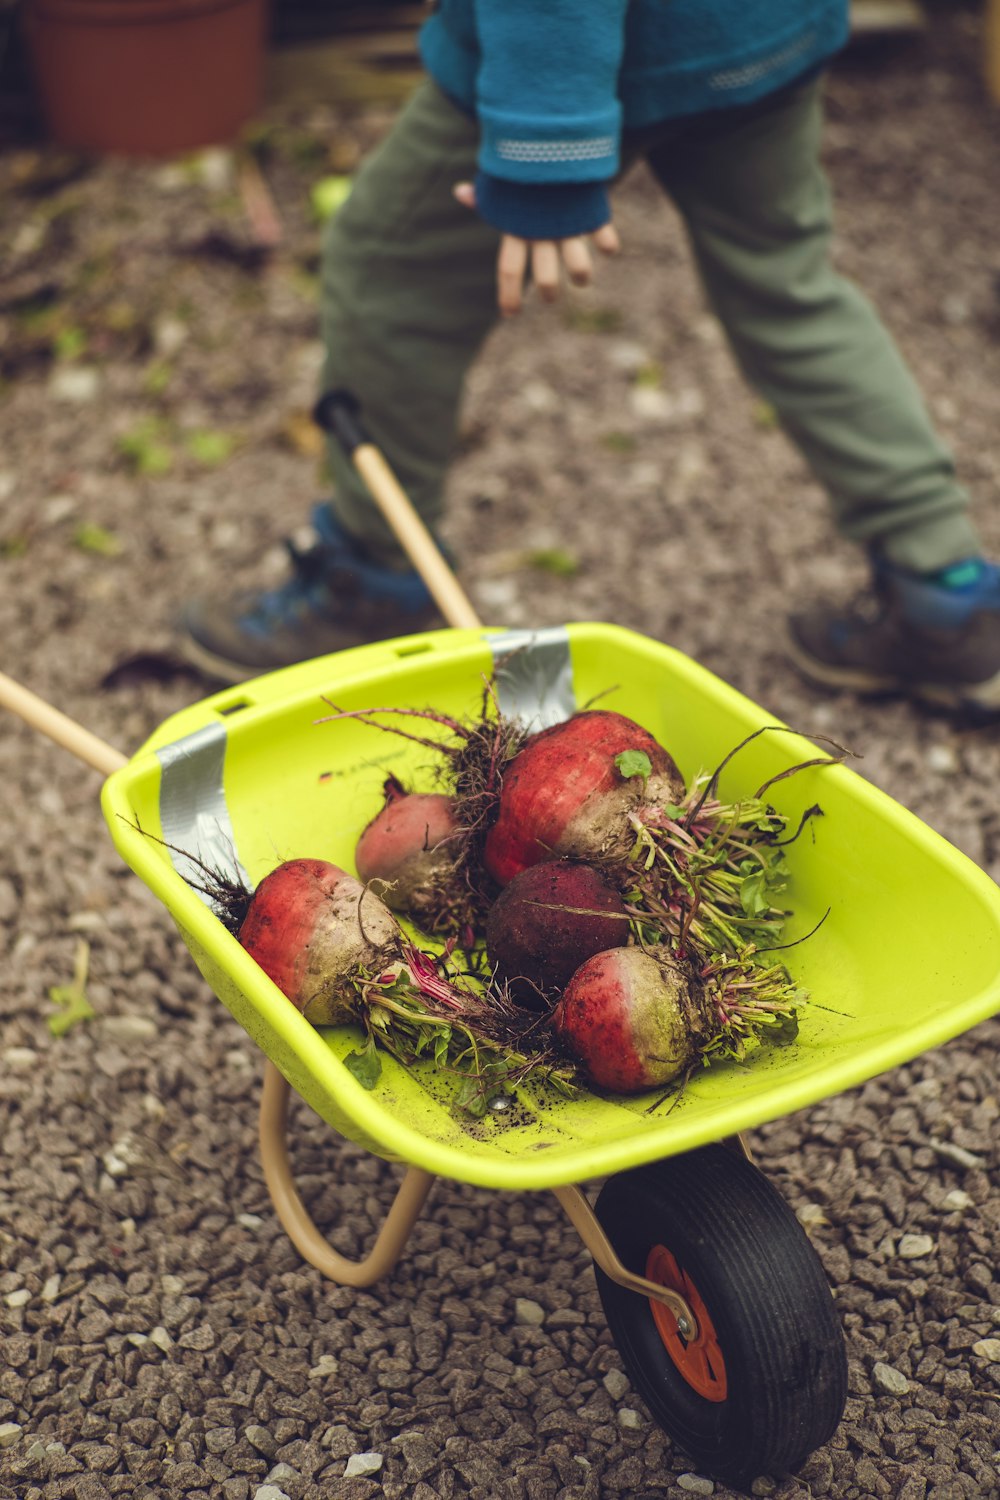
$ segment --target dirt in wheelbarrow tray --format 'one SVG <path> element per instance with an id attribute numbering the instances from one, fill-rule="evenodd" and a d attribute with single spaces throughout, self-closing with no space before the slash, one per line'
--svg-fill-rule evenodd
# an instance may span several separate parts
<path id="1" fill-rule="evenodd" d="M 255 1147 L 261 1054 L 203 984 L 163 908 L 118 862 L 99 811 L 96 773 L 8 716 L 0 728 L 2 1017 L 0 1208 L 0 1498 L 215 1497 L 224 1500 L 579 1499 L 731 1494 L 672 1447 L 629 1382 L 601 1311 L 588 1256 L 551 1195 L 501 1195 L 440 1182 L 395 1274 L 369 1292 L 336 1288 L 302 1262 L 273 1216 Z M 0 632 L 4 669 L 124 751 L 207 689 L 177 657 L 173 620 L 184 597 L 278 575 L 281 538 L 322 491 L 321 457 L 308 418 L 318 370 L 316 179 L 350 171 L 388 125 L 387 110 L 311 107 L 266 117 L 251 143 L 282 230 L 273 247 L 242 157 L 221 151 L 166 164 L 91 162 L 33 143 L 0 152 L 5 244 L 0 304 Z M 482 615 L 510 625 L 599 618 L 670 641 L 794 724 L 857 749 L 860 773 L 905 803 L 995 876 L 1000 872 L 1000 730 L 811 691 L 785 665 L 780 630 L 789 603 L 862 582 L 858 557 L 833 538 L 823 498 L 791 446 L 741 380 L 697 288 L 679 223 L 639 169 L 617 194 L 624 256 L 600 269 L 598 286 L 497 329 L 471 379 L 445 532 Z M 1000 1335 L 997 1023 L 989 1023 L 891 1073 L 751 1133 L 756 1158 L 805 1225 L 830 1280 L 846 1333 L 851 1373 L 845 1421 L 795 1475 L 757 1480 L 756 1495 L 951 1500 L 1000 1495 Z M 825 158 L 839 198 L 837 261 L 874 297 L 909 358 L 970 490 L 988 547 L 1000 556 L 1000 239 L 997 234 L 996 111 L 981 82 L 982 13 L 963 5 L 930 8 L 926 34 L 850 52 L 832 76 Z M 302 1106 L 294 1111 L 293 1156 L 302 1194 L 340 1252 L 361 1254 L 391 1201 L 398 1170 L 335 1138 Z"/>

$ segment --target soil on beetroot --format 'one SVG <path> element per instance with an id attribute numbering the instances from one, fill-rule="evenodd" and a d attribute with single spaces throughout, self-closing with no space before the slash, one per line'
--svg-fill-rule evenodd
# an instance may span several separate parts
<path id="1" fill-rule="evenodd" d="M 8 715 L 0 723 L 4 826 L 0 873 L 0 946 L 3 950 L 0 1203 L 0 1498 L 102 1500 L 110 1496 L 397 1500 L 588 1500 L 714 1493 L 647 1416 L 605 1327 L 587 1254 L 550 1196 L 495 1195 L 441 1181 L 396 1273 L 370 1292 L 337 1289 L 303 1263 L 273 1217 L 255 1145 L 261 1055 L 202 982 L 163 908 L 119 863 L 99 814 L 97 775 Z M 173 619 L 183 597 L 276 574 L 280 539 L 324 487 L 307 420 L 319 362 L 312 182 L 370 149 L 387 118 L 326 110 L 267 121 L 257 146 L 285 231 L 275 254 L 255 249 L 229 155 L 163 165 L 88 164 L 43 147 L 0 156 L 5 236 L 0 318 L 0 666 L 126 751 L 207 686 L 176 668 Z M 698 292 L 679 223 L 640 170 L 617 193 L 624 252 L 590 292 L 526 312 L 492 337 L 470 385 L 445 534 L 480 613 L 509 626 L 600 618 L 670 641 L 790 722 L 863 751 L 860 771 L 929 822 L 995 877 L 1000 873 L 1000 731 L 807 689 L 781 655 L 781 621 L 790 602 L 861 582 L 859 558 L 832 536 L 823 496 L 740 378 Z M 805 1223 L 832 1283 L 848 1339 L 851 1388 L 844 1424 L 798 1474 L 758 1482 L 762 1496 L 949 1500 L 1000 1495 L 1000 1331 L 997 1040 L 994 1021 L 894 1072 L 752 1133 L 756 1158 Z M 927 36 L 845 59 L 832 78 L 825 155 L 839 198 L 837 259 L 873 296 L 906 352 L 972 492 L 986 544 L 1000 556 L 1000 324 L 995 109 L 980 84 L 980 16 L 936 10 Z M 295 1111 L 294 1161 L 305 1198 L 339 1250 L 357 1255 L 385 1214 L 399 1172 L 333 1136 L 302 1107 Z M 80 944 L 88 946 L 91 1017 L 54 1036 L 52 988 L 70 984 Z"/>

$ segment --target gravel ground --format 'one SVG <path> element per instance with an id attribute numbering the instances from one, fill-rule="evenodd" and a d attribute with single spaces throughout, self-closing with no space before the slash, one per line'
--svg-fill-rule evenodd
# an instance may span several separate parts
<path id="1" fill-rule="evenodd" d="M 0 942 L 5 959 L 0 1186 L 0 1497 L 39 1500 L 213 1496 L 226 1500 L 408 1500 L 728 1496 L 673 1449 L 630 1387 L 602 1316 L 587 1255 L 550 1196 L 493 1195 L 441 1181 L 395 1275 L 369 1293 L 335 1288 L 303 1264 L 272 1216 L 255 1145 L 261 1055 L 203 984 L 160 904 L 120 865 L 101 822 L 95 773 L 8 716 L 0 726 L 6 833 L 0 871 Z M 305 415 L 316 375 L 316 229 L 308 214 L 308 184 L 324 172 L 349 170 L 386 121 L 320 110 L 271 122 L 257 142 L 286 236 L 270 258 L 255 247 L 228 156 L 157 167 L 80 163 L 51 150 L 8 152 L 0 161 L 9 240 L 0 305 L 0 620 L 6 670 L 114 744 L 128 751 L 169 714 L 206 691 L 175 659 L 171 620 L 186 593 L 275 571 L 278 540 L 322 487 Z M 741 383 L 694 283 L 678 223 L 640 171 L 618 193 L 625 253 L 591 292 L 497 330 L 471 382 L 446 534 L 481 614 L 511 624 L 604 618 L 674 643 L 787 720 L 863 751 L 860 769 L 996 877 L 1000 873 L 999 732 L 811 691 L 786 668 L 779 641 L 786 602 L 858 582 L 859 559 L 831 536 L 824 502 L 795 453 Z M 842 1427 L 797 1475 L 757 1481 L 757 1495 L 934 1500 L 1000 1496 L 1000 1311 L 996 1021 L 891 1073 L 752 1133 L 755 1156 L 806 1225 L 837 1295 L 850 1351 L 850 1395 Z M 838 260 L 873 296 L 908 354 L 973 493 L 985 539 L 1000 556 L 1000 479 L 996 113 L 980 87 L 976 12 L 941 14 L 926 40 L 851 56 L 831 80 L 827 161 L 840 197 Z M 339 1250 L 357 1253 L 385 1214 L 399 1172 L 334 1137 L 302 1106 L 295 1115 L 295 1166 L 305 1198 Z M 53 987 L 67 986 L 84 951 L 93 1017 L 53 1036 Z M 553 547 L 571 551 L 577 569 L 556 574 L 529 560 Z"/>

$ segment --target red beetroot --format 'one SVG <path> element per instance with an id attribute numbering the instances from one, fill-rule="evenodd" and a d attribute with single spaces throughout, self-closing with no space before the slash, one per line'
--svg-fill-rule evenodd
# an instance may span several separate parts
<path id="1" fill-rule="evenodd" d="M 503 890 L 489 911 L 486 927 L 486 952 L 495 977 L 506 983 L 513 998 L 521 1004 L 543 1009 L 547 992 L 562 990 L 584 960 L 599 952 L 626 944 L 629 935 L 628 908 L 611 884 L 592 867 L 572 861 L 548 861 L 522 870 Z"/>
<path id="2" fill-rule="evenodd" d="M 280 865 L 262 880 L 254 893 L 238 934 L 240 942 L 279 988 L 312 1023 L 326 1026 L 358 1020 L 358 977 L 364 971 L 375 974 L 403 956 L 403 935 L 392 913 L 374 893 L 339 867 L 318 859 L 294 859 Z"/>
<path id="3" fill-rule="evenodd" d="M 699 984 L 685 965 L 666 955 L 658 956 L 635 946 L 597 954 L 585 962 L 571 979 L 552 1015 L 553 1028 L 563 1045 L 577 1059 L 593 1084 L 613 1092 L 632 1093 L 663 1085 L 681 1076 L 697 1062 L 709 1037 L 710 1015 Z"/>
<path id="4" fill-rule="evenodd" d="M 419 920 L 430 908 L 439 906 L 441 889 L 452 879 L 463 848 L 463 837 L 458 828 L 452 799 L 442 793 L 409 793 L 392 776 L 384 784 L 385 805 L 363 830 L 357 845 L 355 859 L 359 878 L 366 884 L 374 879 L 387 883 L 378 893 L 392 910 L 409 913 Z"/>
<path id="5" fill-rule="evenodd" d="M 490 875 L 502 886 L 525 868 L 558 856 L 589 860 L 625 858 L 634 840 L 627 816 L 642 803 L 675 802 L 684 794 L 684 782 L 671 756 L 644 728 L 619 713 L 592 709 L 532 736 L 504 772 L 497 816 L 484 842 L 484 863 Z M 623 775 L 615 759 L 627 751 L 645 752 L 651 769 L 648 778 Z"/>

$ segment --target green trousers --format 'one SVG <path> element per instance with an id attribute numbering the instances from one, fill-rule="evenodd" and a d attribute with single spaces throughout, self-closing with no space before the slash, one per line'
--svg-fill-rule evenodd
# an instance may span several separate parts
<path id="1" fill-rule="evenodd" d="M 683 217 L 705 291 L 747 379 L 773 409 L 828 494 L 838 532 L 861 545 L 877 546 L 892 563 L 927 572 L 981 551 L 949 453 L 934 431 L 918 389 L 894 342 L 865 297 L 831 266 L 831 193 L 820 165 L 821 83 L 814 81 L 747 108 L 651 128 L 625 143 L 627 164 L 641 154 Z M 366 160 L 346 202 L 329 226 L 324 246 L 322 307 L 326 386 L 348 386 L 361 401 L 367 424 L 428 526 L 440 517 L 445 471 L 453 449 L 463 378 L 495 319 L 496 231 L 454 200 L 452 186 L 474 174 L 478 128 L 429 81 L 419 87 L 378 149 Z M 332 444 L 336 512 L 343 525 L 388 564 L 399 563 L 399 549 L 349 463 Z"/>

